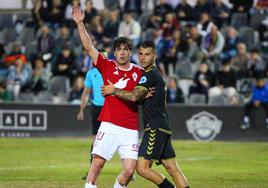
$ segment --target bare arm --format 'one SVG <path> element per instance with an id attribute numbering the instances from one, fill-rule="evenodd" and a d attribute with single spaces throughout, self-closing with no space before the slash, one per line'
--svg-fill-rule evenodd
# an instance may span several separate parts
<path id="1" fill-rule="evenodd" d="M 73 7 L 73 11 L 72 13 L 73 19 L 77 25 L 78 30 L 79 32 L 80 38 L 82 42 L 83 46 L 89 55 L 92 59 L 95 65 L 96 65 L 97 60 L 98 56 L 98 52 L 94 46 L 92 41 L 89 35 L 86 30 L 85 26 L 83 22 L 85 16 L 84 11 L 81 10 L 80 7 L 76 6 Z"/>
<path id="2" fill-rule="evenodd" d="M 81 96 L 81 99 L 80 110 L 77 116 L 77 119 L 80 120 L 84 120 L 84 112 L 88 101 L 88 97 L 91 92 L 91 89 L 87 88 L 84 88 L 83 92 Z"/>
<path id="3" fill-rule="evenodd" d="M 148 90 L 147 89 L 147 88 L 140 86 L 136 86 L 134 90 L 132 91 L 126 91 L 119 89 L 115 88 L 113 94 L 118 97 L 122 99 L 134 102 L 140 101 L 139 100 L 146 96 Z"/>
<path id="4" fill-rule="evenodd" d="M 144 87 L 140 86 L 136 86 L 134 90 L 132 91 L 125 91 L 114 87 L 114 86 L 108 79 L 109 85 L 102 86 L 101 93 L 102 91 L 102 95 L 106 96 L 107 95 L 112 95 L 112 94 L 122 99 L 134 102 L 140 101 L 139 100 L 146 96 L 148 89 Z"/>

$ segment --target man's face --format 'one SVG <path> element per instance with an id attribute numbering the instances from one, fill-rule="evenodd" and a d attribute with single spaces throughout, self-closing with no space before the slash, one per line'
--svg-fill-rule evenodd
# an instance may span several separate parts
<path id="1" fill-rule="evenodd" d="M 115 57 L 118 64 L 120 65 L 124 65 L 128 63 L 129 63 L 130 55 L 131 57 L 132 53 L 128 47 L 122 44 L 116 48 L 114 52 Z"/>
<path id="2" fill-rule="evenodd" d="M 155 51 L 153 48 L 146 48 L 140 47 L 138 50 L 138 56 L 140 65 L 145 69 L 149 67 L 154 64 L 155 60 L 156 60 L 156 56 Z"/>

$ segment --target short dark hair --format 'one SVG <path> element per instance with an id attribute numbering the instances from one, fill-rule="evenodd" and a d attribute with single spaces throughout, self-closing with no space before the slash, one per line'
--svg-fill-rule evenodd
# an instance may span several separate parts
<path id="1" fill-rule="evenodd" d="M 139 43 L 137 47 L 138 49 L 142 47 L 143 48 L 153 48 L 155 51 L 155 45 L 153 41 L 144 41 L 140 43 Z"/>
<path id="2" fill-rule="evenodd" d="M 130 39 L 126 37 L 120 37 L 116 39 L 113 44 L 113 51 L 117 50 L 115 49 L 121 46 L 122 45 L 123 45 L 129 49 L 131 51 L 132 51 L 133 45 L 133 41 Z"/>

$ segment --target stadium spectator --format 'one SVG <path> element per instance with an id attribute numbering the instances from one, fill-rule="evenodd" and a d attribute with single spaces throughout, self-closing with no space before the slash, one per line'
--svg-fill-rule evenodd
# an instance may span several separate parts
<path id="1" fill-rule="evenodd" d="M 119 37 L 124 36 L 129 38 L 133 40 L 134 46 L 135 46 L 139 43 L 141 32 L 141 28 L 140 23 L 135 20 L 132 12 L 124 12 L 123 19 L 120 23 L 119 27 L 118 34 Z"/>
<path id="2" fill-rule="evenodd" d="M 63 47 L 67 46 L 72 47 L 72 48 L 74 51 L 75 43 L 71 35 L 71 33 L 70 29 L 67 25 L 63 25 L 59 28 L 58 32 L 59 31 L 58 35 L 55 40 L 55 44 L 54 55 L 56 55 L 60 54 L 60 53 L 63 48 Z"/>
<path id="3" fill-rule="evenodd" d="M 101 93 L 101 88 L 103 85 L 103 80 L 101 74 L 96 67 L 94 67 L 88 71 L 84 82 L 84 88 L 82 93 L 80 106 L 80 110 L 77 116 L 78 121 L 79 120 L 84 120 L 84 114 L 86 106 L 88 102 L 89 97 L 90 97 L 91 109 L 91 116 L 92 136 L 92 142 L 90 152 L 91 153 L 93 149 L 94 143 L 101 122 L 97 120 L 99 116 L 102 108 L 104 104 L 104 98 Z M 107 57 L 107 53 L 103 50 L 100 50 L 105 57 Z M 90 153 L 90 164 L 91 162 L 92 164 L 93 157 Z M 86 179 L 88 174 L 87 172 L 86 175 L 81 179 Z"/>
<path id="4" fill-rule="evenodd" d="M 97 15 L 93 17 L 89 25 L 89 29 L 91 32 L 91 33 L 95 38 L 96 41 L 97 39 L 98 44 L 102 42 L 104 29 L 103 23 L 102 19 L 100 15 Z"/>
<path id="5" fill-rule="evenodd" d="M 7 87 L 5 82 L 0 80 L 0 102 L 5 101 L 12 101 L 13 99 L 13 95 L 11 91 L 7 90 L 6 86 Z"/>
<path id="6" fill-rule="evenodd" d="M 33 72 L 30 84 L 31 91 L 32 91 L 36 94 L 47 89 L 48 83 L 50 78 L 52 74 L 49 68 L 45 66 L 45 62 L 41 59 L 43 58 L 36 58 L 34 61 Z"/>
<path id="7" fill-rule="evenodd" d="M 187 41 L 188 49 L 185 55 L 186 55 L 186 58 L 190 60 L 192 62 L 200 61 L 200 49 L 202 38 L 202 36 L 200 35 L 196 26 L 192 26 L 187 34 Z"/>
<path id="8" fill-rule="evenodd" d="M 164 21 L 161 26 L 161 31 L 162 29 L 164 39 L 169 40 L 167 39 L 171 39 L 173 31 L 176 30 L 178 30 L 180 27 L 178 20 L 176 18 L 175 14 L 171 12 L 169 12 L 165 14 L 165 18 Z"/>
<path id="9" fill-rule="evenodd" d="M 64 18 L 65 18 L 64 23 L 66 25 L 70 28 L 71 32 L 73 30 L 75 25 L 74 24 L 72 18 L 72 7 L 75 6 L 80 6 L 80 0 L 71 0 L 71 2 L 67 4 L 66 9 L 65 7 Z"/>
<path id="10" fill-rule="evenodd" d="M 223 49 L 225 42 L 224 38 L 220 31 L 218 31 L 218 27 L 215 25 L 214 24 L 211 28 L 210 32 L 204 37 L 203 37 L 201 45 L 201 49 L 203 53 L 204 57 L 210 59 L 214 64 L 215 62 L 215 61 L 220 55 Z"/>
<path id="11" fill-rule="evenodd" d="M 252 92 L 252 96 L 250 102 L 245 105 L 244 120 L 244 124 L 239 127 L 243 130 L 249 129 L 251 127 L 250 124 L 250 113 L 254 107 L 263 107 L 265 111 L 266 115 L 266 128 L 268 131 L 268 87 L 267 83 L 265 83 L 264 75 L 262 74 L 258 74 L 256 78 L 256 84 L 253 88 Z"/>
<path id="12" fill-rule="evenodd" d="M 213 97 L 222 96 L 224 96 L 226 99 L 227 104 L 236 105 L 238 104 L 239 100 L 239 96 L 236 90 L 236 82 L 237 78 L 236 77 L 236 73 L 231 69 L 230 65 L 230 61 L 227 59 L 226 59 L 222 61 L 221 64 L 220 70 L 219 70 L 215 73 L 216 85 L 213 87 L 209 89 L 209 99 Z"/>
<path id="13" fill-rule="evenodd" d="M 212 25 L 213 27 L 213 21 L 212 23 L 211 18 L 209 14 L 205 12 L 203 13 L 201 13 L 200 18 L 197 24 L 197 28 L 200 35 L 204 37 L 205 36 L 210 33 L 211 29 Z"/>
<path id="14" fill-rule="evenodd" d="M 176 6 L 175 11 L 176 16 L 178 20 L 188 22 L 186 21 L 191 21 L 192 19 L 192 12 L 193 12 L 192 8 L 187 2 L 187 0 L 181 0 L 179 4 Z"/>
<path id="15" fill-rule="evenodd" d="M 1 66 L 0 71 L 0 75 L 3 80 L 6 80 L 6 76 L 7 78 L 9 71 L 10 73 L 9 67 L 11 66 L 15 66 L 17 61 L 19 61 L 26 65 L 27 61 L 26 56 L 22 51 L 22 47 L 20 43 L 13 43 L 11 48 L 12 48 L 10 52 L 7 54 L 5 55 L 4 53 L 2 56 Z M 3 49 L 4 51 L 6 50 L 4 49 Z"/>
<path id="16" fill-rule="evenodd" d="M 99 119 L 103 123 L 101 123 L 92 153 L 94 156 L 87 178 L 85 185 L 85 188 L 97 188 L 96 181 L 101 171 L 107 160 L 110 160 L 117 150 L 122 160 L 123 167 L 122 172 L 116 179 L 114 186 L 114 188 L 126 187 L 134 173 L 137 161 L 138 145 L 138 109 L 135 103 L 123 101 L 115 96 L 107 96 L 105 99 L 105 103 L 101 112 Z M 87 51 L 95 65 L 99 70 L 103 78 L 104 84 L 108 84 L 108 80 L 114 83 L 116 83 L 117 87 L 127 90 L 133 90 L 140 80 L 142 73 L 142 69 L 130 63 L 130 56 L 132 52 L 132 41 L 125 37 L 121 37 L 115 40 L 114 45 L 114 52 L 116 61 L 110 61 L 103 57 L 95 48 L 91 39 L 86 30 L 83 22 L 84 18 L 84 14 L 79 7 L 73 7 L 73 18 L 77 25 L 81 40 L 84 47 Z"/>
<path id="17" fill-rule="evenodd" d="M 242 78 L 249 77 L 248 65 L 249 59 L 249 53 L 247 52 L 247 48 L 245 44 L 240 42 L 241 43 L 238 43 L 236 47 L 237 49 L 237 53 L 231 60 L 230 65 L 233 70 L 237 73 L 237 78 Z"/>
<path id="18" fill-rule="evenodd" d="M 183 103 L 185 102 L 183 93 L 181 89 L 178 85 L 177 80 L 175 77 L 170 77 L 168 81 L 167 92 L 167 103 Z"/>
<path id="19" fill-rule="evenodd" d="M 160 188 L 169 188 L 180 187 L 189 188 L 187 180 L 183 173 L 178 166 L 174 156 L 176 156 L 171 142 L 171 135 L 172 133 L 168 121 L 168 116 L 166 108 L 166 85 L 162 76 L 155 65 L 156 54 L 154 42 L 150 41 L 144 41 L 138 45 L 138 51 L 139 61 L 141 65 L 145 70 L 139 84 L 131 91 L 127 91 L 117 88 L 110 81 L 109 84 L 102 87 L 102 93 L 104 96 L 114 95 L 120 98 L 128 101 L 137 102 L 143 99 L 143 116 L 145 128 L 145 132 L 139 149 L 139 157 L 137 165 L 137 171 L 139 175 L 149 180 Z M 154 160 L 158 165 L 162 164 L 172 178 L 175 184 L 175 186 L 159 172 L 152 168 Z M 154 88 L 154 92 L 152 97 L 147 97 L 151 95 L 150 88 Z"/>
<path id="20" fill-rule="evenodd" d="M 142 4 L 142 0 L 126 0 L 124 6 L 124 11 L 129 12 L 134 12 L 138 14 L 139 16 L 142 12 L 141 5 Z"/>
<path id="21" fill-rule="evenodd" d="M 98 10 L 97 12 L 96 8 L 94 8 L 92 0 L 86 0 L 85 3 L 85 23 L 88 23 L 89 24 L 93 18 L 94 17 L 97 15 L 98 15 Z"/>
<path id="22" fill-rule="evenodd" d="M 70 90 L 68 101 L 73 104 L 80 104 L 81 102 L 80 100 L 83 92 L 84 84 L 84 80 L 82 76 L 79 76 L 74 79 L 74 83 L 73 83 L 71 91 Z"/>
<path id="23" fill-rule="evenodd" d="M 85 76 L 88 71 L 89 70 L 93 67 L 93 63 L 91 58 L 90 57 L 87 53 L 85 49 L 83 49 L 83 51 L 79 56 L 77 62 L 78 60 L 77 70 L 78 68 L 78 73 L 84 76 Z"/>
<path id="24" fill-rule="evenodd" d="M 199 17 L 200 19 L 201 14 L 205 13 L 209 13 L 210 12 L 210 8 L 211 6 L 209 2 L 207 1 L 209 0 L 197 0 L 197 2 L 193 9 L 192 14 L 194 21 L 198 21 Z"/>
<path id="25" fill-rule="evenodd" d="M 260 52 L 257 48 L 253 48 L 250 52 L 250 58 L 248 64 L 249 75 L 252 77 L 256 77 L 259 74 L 263 74 L 265 71 L 266 66 L 265 62 L 262 57 L 261 58 Z"/>
<path id="26" fill-rule="evenodd" d="M 58 75 L 65 76 L 69 78 L 71 82 L 71 84 L 73 80 L 77 74 L 75 57 L 68 46 L 64 46 L 62 49 L 61 53 L 57 58 L 55 66 L 55 70 L 53 74 L 54 75 Z"/>
<path id="27" fill-rule="evenodd" d="M 44 23 L 48 21 L 47 19 L 48 17 L 48 13 L 47 6 L 46 8 L 42 2 L 42 0 L 35 0 L 34 3 L 34 5 L 31 11 L 31 13 L 33 21 L 33 26 L 36 30 L 41 27 Z"/>
<path id="28" fill-rule="evenodd" d="M 224 4 L 222 0 L 212 0 L 210 12 L 211 15 L 214 23 L 220 28 L 224 25 L 227 25 L 229 23 L 230 13 L 230 9 Z"/>
<path id="29" fill-rule="evenodd" d="M 190 86 L 189 91 L 189 99 L 192 94 L 201 94 L 205 95 L 206 99 L 206 102 L 208 102 L 208 92 L 209 88 L 215 85 L 215 77 L 213 73 L 209 68 L 208 64 L 206 62 L 202 62 L 199 64 L 199 68 L 198 70 L 194 75 L 194 84 Z"/>
<path id="30" fill-rule="evenodd" d="M 50 27 L 54 30 L 60 27 L 61 23 L 62 24 L 64 20 L 64 12 L 65 8 L 61 0 L 52 0 L 52 5 L 51 7 L 47 7 L 49 8 L 49 12 L 48 16 Z"/>
<path id="31" fill-rule="evenodd" d="M 237 54 L 236 47 L 240 40 L 237 33 L 236 29 L 232 27 L 229 27 L 227 30 L 227 36 L 225 38 L 225 44 L 222 53 L 220 54 L 220 58 L 223 59 L 229 59 L 233 57 Z"/>
<path id="32" fill-rule="evenodd" d="M 19 99 L 18 98 L 19 93 L 27 87 L 28 87 L 29 83 L 31 78 L 32 72 L 30 65 L 28 64 L 23 63 L 23 61 L 19 59 L 18 58 L 15 62 L 15 64 L 9 67 L 7 79 L 6 81 L 7 89 L 12 92 L 14 101 L 15 100 Z"/>
<path id="33" fill-rule="evenodd" d="M 171 76 L 172 72 L 169 72 L 169 65 L 172 65 L 172 70 L 174 71 L 176 67 L 177 59 L 178 61 L 178 55 L 183 56 L 183 53 L 188 50 L 188 45 L 186 41 L 181 35 L 181 34 L 180 30 L 173 30 L 171 37 L 172 38 L 167 38 L 165 42 L 164 51 L 163 57 L 162 57 L 165 68 L 167 74 Z"/>
<path id="34" fill-rule="evenodd" d="M 112 44 L 113 39 L 117 37 L 118 35 L 118 31 L 120 22 L 119 13 L 120 15 L 120 10 L 115 8 L 113 9 L 111 9 L 108 14 L 109 15 L 107 20 L 104 24 L 104 28 L 102 42 L 103 40 L 104 46 L 111 46 Z"/>
<path id="35" fill-rule="evenodd" d="M 173 12 L 173 9 L 171 5 L 167 3 L 167 0 L 160 0 L 159 4 L 154 7 L 154 15 L 160 18 L 159 19 L 159 20 L 163 20 L 161 19 L 167 14 L 165 13 L 172 12 Z"/>
<path id="36" fill-rule="evenodd" d="M 235 0 L 229 0 L 229 2 L 233 5 L 232 12 L 233 13 L 244 13 L 249 14 L 250 10 L 253 5 L 254 0 L 245 0 L 241 1 Z"/>
<path id="37" fill-rule="evenodd" d="M 120 1 L 118 0 L 103 0 L 105 7 L 105 8 L 110 10 L 113 9 L 120 9 Z"/>
<path id="38" fill-rule="evenodd" d="M 48 25 L 43 25 L 41 28 L 41 33 L 39 37 L 37 39 L 37 56 L 39 56 L 43 58 L 43 60 L 48 61 L 52 58 L 52 54 L 55 46 L 55 40 L 53 36 L 52 35 L 50 28 L 49 29 Z"/>
<path id="39" fill-rule="evenodd" d="M 268 2 L 265 0 L 257 0 L 256 6 L 263 8 L 268 8 Z"/>

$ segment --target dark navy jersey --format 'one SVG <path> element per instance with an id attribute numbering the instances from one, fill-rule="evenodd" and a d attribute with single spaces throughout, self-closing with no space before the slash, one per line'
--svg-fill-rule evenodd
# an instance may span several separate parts
<path id="1" fill-rule="evenodd" d="M 148 71 L 143 73 L 143 74 L 138 85 L 144 87 L 148 89 L 152 86 L 155 90 L 155 92 L 152 97 L 145 99 L 142 106 L 143 106 L 143 113 L 145 129 L 148 128 L 158 129 L 168 133 L 170 132 L 170 129 L 168 121 L 168 117 L 166 109 L 166 85 L 164 80 L 157 67 L 155 66 Z"/>

